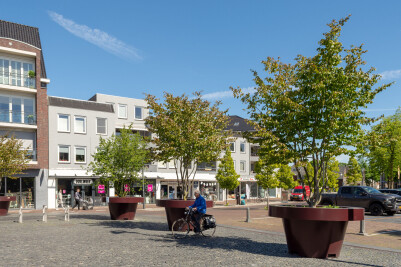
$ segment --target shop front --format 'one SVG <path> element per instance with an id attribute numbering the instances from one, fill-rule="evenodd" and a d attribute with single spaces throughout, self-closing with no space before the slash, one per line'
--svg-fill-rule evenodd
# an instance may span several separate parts
<path id="1" fill-rule="evenodd" d="M 0 179 L 0 196 L 16 196 L 16 201 L 10 202 L 10 208 L 14 208 L 33 209 L 35 208 L 35 177 L 28 177 L 10 178 L 6 178 L 4 177 Z"/>

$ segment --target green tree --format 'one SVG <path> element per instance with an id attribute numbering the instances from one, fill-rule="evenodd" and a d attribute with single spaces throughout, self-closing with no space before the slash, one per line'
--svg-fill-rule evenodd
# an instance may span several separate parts
<path id="1" fill-rule="evenodd" d="M 295 187 L 297 184 L 297 182 L 293 179 L 294 175 L 292 171 L 290 166 L 283 164 L 281 164 L 276 174 L 277 178 L 280 182 L 279 187 L 284 189 L 285 190 L 291 189 Z"/>
<path id="2" fill-rule="evenodd" d="M 238 178 L 241 176 L 236 173 L 236 172 L 234 168 L 234 163 L 231 155 L 231 151 L 227 148 L 224 156 L 221 160 L 220 165 L 219 163 L 218 170 L 216 175 L 216 179 L 220 186 L 220 188 L 226 189 L 226 205 L 228 205 L 228 200 L 227 196 L 228 194 L 228 190 L 233 190 L 239 186 L 239 183 Z"/>
<path id="3" fill-rule="evenodd" d="M 259 154 L 270 160 L 266 164 L 288 164 L 293 161 L 299 177 L 302 168 L 305 172 L 306 179 L 313 180 L 314 186 L 311 190 L 311 197 L 307 200 L 310 207 L 314 207 L 320 202 L 321 194 L 327 183 L 327 163 L 333 157 L 351 153 L 350 146 L 355 146 L 360 140 L 363 125 L 369 125 L 373 120 L 367 117 L 362 109 L 373 102 L 375 96 L 392 84 L 384 84 L 374 89 L 381 76 L 373 73 L 375 68 L 366 69 L 362 56 L 365 52 L 362 45 L 345 49 L 339 39 L 343 25 L 348 21 L 348 17 L 337 21 L 333 20 L 329 25 L 330 30 L 324 34 L 324 38 L 320 40 L 317 52 L 313 57 L 297 56 L 294 64 L 287 64 L 270 57 L 263 61 L 264 69 L 267 73 L 266 77 L 261 77 L 255 70 L 253 72 L 256 85 L 254 93 L 243 93 L 241 88 L 232 89 L 235 97 L 239 98 L 247 105 L 249 114 L 255 130 L 246 136 L 252 142 L 260 144 Z M 306 167 L 309 160 L 313 168 L 312 172 L 308 172 Z"/>
<path id="4" fill-rule="evenodd" d="M 337 191 L 338 187 L 339 187 L 338 182 L 339 174 L 340 170 L 339 167 L 339 163 L 334 156 L 328 161 L 327 166 L 327 180 L 326 187 L 335 190 L 333 191 Z"/>
<path id="5" fill-rule="evenodd" d="M 148 103 L 151 115 L 147 117 L 146 122 L 149 129 L 155 136 L 152 140 L 153 145 L 155 146 L 153 156 L 155 160 L 166 162 L 174 160 L 178 185 L 183 189 L 183 198 L 187 199 L 189 188 L 196 174 L 197 164 L 207 162 L 214 162 L 218 160 L 222 151 L 226 149 L 228 145 L 226 141 L 228 136 L 230 136 L 230 132 L 225 130 L 228 125 L 229 119 L 226 114 L 228 110 L 222 111 L 219 110 L 220 102 L 217 102 L 213 105 L 202 99 L 202 95 L 196 91 L 191 99 L 187 95 L 177 96 L 167 93 L 164 94 L 164 103 L 158 103 L 158 99 L 151 95 L 147 95 L 146 100 Z"/>
<path id="6" fill-rule="evenodd" d="M 106 139 L 100 137 L 100 142 L 96 153 L 92 155 L 94 160 L 88 165 L 87 170 L 100 177 L 99 182 L 108 186 L 111 181 L 113 183 L 117 196 L 123 197 L 127 195 L 129 191 L 124 190 L 124 185 L 131 185 L 135 182 L 139 181 L 141 171 L 144 166 L 149 160 L 149 150 L 147 147 L 147 142 L 138 134 L 133 134 L 131 127 L 121 129 L 120 135 L 113 135 Z"/>
<path id="7" fill-rule="evenodd" d="M 11 178 L 16 178 L 14 175 L 23 174 L 23 170 L 27 169 L 28 167 L 29 158 L 27 156 L 28 151 L 24 148 L 21 140 L 17 139 L 13 136 L 9 137 L 8 135 L 0 136 L 0 178 L 6 177 Z M 1 182 L 0 184 L 0 192 L 1 190 Z"/>
<path id="8" fill-rule="evenodd" d="M 279 187 L 280 183 L 280 182 L 275 174 L 275 170 L 276 172 L 279 168 L 279 165 L 266 165 L 264 161 L 260 158 L 258 162 L 256 163 L 255 168 L 255 174 L 256 172 L 255 178 L 257 181 L 258 186 L 262 187 L 262 188 L 268 192 L 269 188 L 274 188 Z M 268 210 L 269 204 L 269 193 L 267 196 L 267 201 L 266 206 Z"/>
<path id="9" fill-rule="evenodd" d="M 349 161 L 347 165 L 346 180 L 348 185 L 357 185 L 358 182 L 362 181 L 362 174 L 361 169 L 355 157 L 350 157 Z"/>

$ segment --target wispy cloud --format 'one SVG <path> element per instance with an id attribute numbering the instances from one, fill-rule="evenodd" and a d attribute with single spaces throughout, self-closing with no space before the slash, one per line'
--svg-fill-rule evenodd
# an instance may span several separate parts
<path id="1" fill-rule="evenodd" d="M 66 30 L 80 38 L 81 38 L 91 43 L 112 54 L 122 58 L 130 60 L 141 60 L 142 58 L 139 54 L 137 49 L 112 36 L 105 32 L 98 29 L 93 29 L 85 25 L 81 25 L 76 23 L 72 20 L 64 18 L 63 16 L 57 13 L 52 11 L 48 11 L 50 18 Z"/>
<path id="2" fill-rule="evenodd" d="M 383 80 L 394 79 L 400 78 L 401 76 L 401 69 L 397 69 L 399 70 L 395 70 L 385 71 L 379 74 L 381 75 Z"/>
<path id="3" fill-rule="evenodd" d="M 203 95 L 204 100 L 205 99 L 214 100 L 219 100 L 225 98 L 233 97 L 233 93 L 231 90 L 227 90 L 225 91 L 221 91 L 210 93 Z M 251 93 L 255 92 L 255 88 L 253 87 L 247 87 L 249 88 L 244 88 L 241 90 L 245 93 Z"/>

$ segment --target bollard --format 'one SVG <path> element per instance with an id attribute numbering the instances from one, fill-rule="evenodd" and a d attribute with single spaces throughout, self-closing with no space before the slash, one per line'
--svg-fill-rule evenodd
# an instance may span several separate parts
<path id="1" fill-rule="evenodd" d="M 20 207 L 19 212 L 19 223 L 23 223 L 23 218 L 22 207 Z"/>
<path id="2" fill-rule="evenodd" d="M 65 208 L 65 221 L 70 221 L 69 214 L 69 208 L 68 204 Z"/>
<path id="3" fill-rule="evenodd" d="M 251 208 L 247 207 L 246 220 L 246 222 L 251 222 L 250 215 L 250 209 Z"/>
<path id="4" fill-rule="evenodd" d="M 365 222 L 366 221 L 362 220 L 360 222 L 360 230 L 359 234 L 364 235 L 366 235 L 365 228 Z"/>
<path id="5" fill-rule="evenodd" d="M 47 222 L 47 206 L 45 205 L 43 205 L 43 222 Z"/>

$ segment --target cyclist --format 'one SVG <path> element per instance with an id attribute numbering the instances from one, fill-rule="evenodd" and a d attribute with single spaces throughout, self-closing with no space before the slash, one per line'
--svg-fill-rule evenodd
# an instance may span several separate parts
<path id="1" fill-rule="evenodd" d="M 195 190 L 194 193 L 196 198 L 194 204 L 188 207 L 187 208 L 187 209 L 192 208 L 193 212 L 191 216 L 191 218 L 195 225 L 195 233 L 199 233 L 200 231 L 200 226 L 199 222 L 201 218 L 205 213 L 206 215 L 206 202 L 204 198 L 200 195 L 200 191 L 199 190 Z"/>

